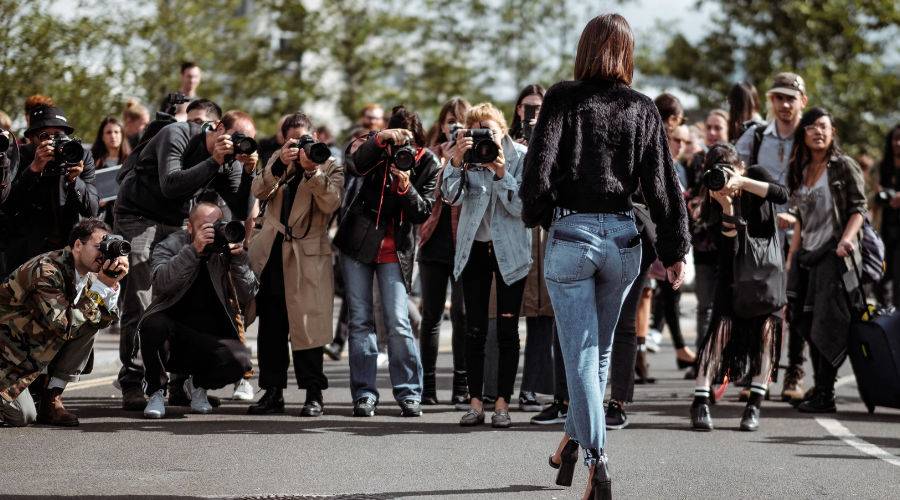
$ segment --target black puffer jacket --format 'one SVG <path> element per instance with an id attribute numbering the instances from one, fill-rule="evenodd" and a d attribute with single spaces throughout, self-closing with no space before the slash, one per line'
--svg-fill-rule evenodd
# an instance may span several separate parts
<path id="1" fill-rule="evenodd" d="M 523 201 L 523 220 L 530 228 L 539 225 L 549 226 L 554 208 L 560 207 L 583 212 L 617 212 L 631 209 L 631 195 L 641 188 L 658 233 L 656 247 L 660 258 L 667 266 L 683 259 L 690 246 L 686 207 L 668 149 L 665 131 L 659 114 L 651 99 L 623 84 L 605 81 L 569 81 L 556 84 L 547 92 L 526 157 L 522 184 L 518 193 Z"/>
<path id="2" fill-rule="evenodd" d="M 415 246 L 414 226 L 423 223 L 429 218 L 435 199 L 435 189 L 441 166 L 436 156 L 426 149 L 421 149 L 410 179 L 411 184 L 407 192 L 401 195 L 395 194 L 391 187 L 391 176 L 389 170 L 386 184 L 384 162 L 387 152 L 375 143 L 375 134 L 371 135 L 352 155 L 347 156 L 345 172 L 358 177 L 356 182 L 359 186 L 353 198 L 345 203 L 346 209 L 333 242 L 343 255 L 368 264 L 375 261 L 389 225 L 393 226 L 396 249 L 407 287 L 411 286 L 412 269 Z"/>

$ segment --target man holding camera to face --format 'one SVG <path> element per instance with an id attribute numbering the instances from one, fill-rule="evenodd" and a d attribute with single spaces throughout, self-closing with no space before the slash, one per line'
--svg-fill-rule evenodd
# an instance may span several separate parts
<path id="1" fill-rule="evenodd" d="M 15 426 L 25 426 L 37 420 L 48 425 L 77 426 L 79 420 L 63 406 L 61 395 L 68 382 L 76 381 L 88 362 L 96 332 L 112 323 L 117 317 L 117 301 L 120 289 L 119 282 L 128 273 L 127 242 L 108 234 L 110 229 L 99 219 L 87 219 L 75 225 L 64 248 L 37 256 L 16 269 L 0 286 L 0 422 Z M 40 394 L 40 412 L 36 408 L 28 387 L 43 373 L 49 377 L 35 393 Z"/>
<path id="2" fill-rule="evenodd" d="M 258 282 L 250 268 L 243 244 L 245 233 L 242 221 L 224 222 L 222 210 L 215 204 L 203 202 L 193 205 L 186 229 L 171 234 L 154 248 L 151 261 L 154 298 L 138 325 L 142 355 L 145 368 L 146 392 L 150 397 L 144 411 L 146 418 L 161 418 L 165 416 L 165 397 L 168 380 L 167 371 L 191 375 L 184 383 L 185 392 L 191 397 L 190 406 L 195 413 L 208 413 L 212 411 L 206 392 L 240 380 L 251 367 L 251 353 L 241 340 L 244 321 L 243 311 L 258 290 Z"/>
<path id="3" fill-rule="evenodd" d="M 142 410 L 146 403 L 141 386 L 144 374 L 138 355 L 137 324 L 151 300 L 151 252 L 156 244 L 181 229 L 192 201 L 198 193 L 211 190 L 231 197 L 240 191 L 242 182 L 249 182 L 246 173 L 254 169 L 258 157 L 255 151 L 236 151 L 236 146 L 254 146 L 255 127 L 250 116 L 240 111 L 230 111 L 223 116 L 219 107 L 211 101 L 198 98 L 187 107 L 188 122 L 168 124 L 130 157 L 126 164 L 131 170 L 122 181 L 116 205 L 116 219 L 117 231 L 132 242 L 131 266 L 132 272 L 124 290 L 120 348 L 120 358 L 123 364 L 118 380 L 123 392 L 123 409 Z"/>
<path id="4" fill-rule="evenodd" d="M 94 217 L 99 209 L 99 199 L 94 183 L 94 163 L 90 151 L 84 148 L 78 140 L 69 137 L 74 131 L 61 109 L 48 106 L 38 106 L 29 116 L 29 128 L 24 132 L 30 143 L 20 149 L 20 168 L 14 179 L 4 210 L 13 220 L 13 234 L 3 236 L 8 239 L 7 246 L 8 269 L 14 269 L 34 256 L 64 247 L 69 233 L 81 217 Z"/>

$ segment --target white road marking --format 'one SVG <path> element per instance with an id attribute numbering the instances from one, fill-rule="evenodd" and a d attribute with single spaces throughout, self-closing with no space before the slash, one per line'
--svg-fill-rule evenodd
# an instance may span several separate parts
<path id="1" fill-rule="evenodd" d="M 855 448 L 861 452 L 884 461 L 895 466 L 900 467 L 900 459 L 881 448 L 858 438 L 852 433 L 846 427 L 836 420 L 828 418 L 822 418 L 818 417 L 814 419 L 832 435 L 840 439 L 845 443 Z"/>
<path id="2" fill-rule="evenodd" d="M 117 379 L 117 375 L 110 375 L 112 376 L 101 377 L 99 378 L 81 381 L 71 383 L 66 386 L 66 390 L 68 391 L 93 388 L 109 384 L 111 387 L 113 382 Z"/>

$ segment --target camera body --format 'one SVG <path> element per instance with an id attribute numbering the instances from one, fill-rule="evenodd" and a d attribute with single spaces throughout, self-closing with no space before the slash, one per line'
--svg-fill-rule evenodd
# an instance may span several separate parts
<path id="1" fill-rule="evenodd" d="M 46 176 L 63 175 L 67 173 L 70 167 L 77 164 L 83 160 L 84 150 L 80 139 L 70 137 L 62 132 L 51 134 L 44 132 L 39 135 L 40 142 L 51 140 L 51 145 L 53 149 L 53 161 L 49 163 L 44 169 L 42 174 Z"/>
<path id="2" fill-rule="evenodd" d="M 417 151 L 409 142 L 399 146 L 394 146 L 392 142 L 389 142 L 392 146 L 391 163 L 399 170 L 405 172 L 411 171 L 415 167 Z"/>
<path id="3" fill-rule="evenodd" d="M 104 256 L 104 260 L 114 260 L 120 257 L 129 255 L 132 248 L 130 242 L 126 241 L 122 236 L 113 234 L 107 234 L 102 239 L 100 243 L 99 250 L 100 254 Z M 118 277 L 120 273 L 104 270 L 104 274 L 114 278 Z"/>
<path id="4" fill-rule="evenodd" d="M 892 199 L 897 195 L 897 190 L 889 188 L 885 188 L 877 193 L 876 197 L 876 201 L 880 203 L 885 205 L 889 204 Z"/>
<path id="5" fill-rule="evenodd" d="M 0 133 L 0 155 L 4 155 L 9 148 L 11 144 L 11 140 L 6 134 Z"/>
<path id="6" fill-rule="evenodd" d="M 167 94 L 162 109 L 166 113 L 170 115 L 175 115 L 177 106 L 191 102 L 193 99 L 179 92 L 176 92 Z"/>
<path id="7" fill-rule="evenodd" d="M 530 141 L 534 128 L 530 123 L 530 121 L 536 118 L 539 106 L 534 104 L 525 104 L 523 107 L 523 114 L 524 116 L 522 122 L 522 134 L 525 139 Z"/>
<path id="8" fill-rule="evenodd" d="M 258 150 L 258 143 L 252 138 L 242 133 L 237 132 L 231 135 L 231 139 L 233 146 L 233 153 L 225 156 L 225 164 L 226 172 L 230 172 L 230 167 L 236 156 L 241 154 L 248 155 L 252 154 Z"/>
<path id="9" fill-rule="evenodd" d="M 473 147 L 464 154 L 463 162 L 470 164 L 488 164 L 493 162 L 499 157 L 499 148 L 494 141 L 491 129 L 463 129 L 460 127 L 452 127 L 451 132 L 452 141 L 455 141 L 462 137 L 471 137 L 474 142 Z"/>
<path id="10" fill-rule="evenodd" d="M 229 244 L 242 242 L 246 236 L 246 230 L 243 222 L 239 221 L 217 221 L 213 227 L 215 235 L 214 241 L 204 248 L 204 253 L 209 255 L 217 253 L 225 255 L 230 253 Z"/>
<path id="11" fill-rule="evenodd" d="M 716 164 L 705 172 L 702 174 L 702 184 L 710 191 L 719 191 L 725 187 L 730 179 L 730 175 L 726 169 L 732 167 L 727 164 Z"/>
<path id="12" fill-rule="evenodd" d="M 303 150 L 309 160 L 317 164 L 324 164 L 331 156 L 331 152 L 329 148 L 326 144 L 317 141 L 310 135 L 304 135 L 299 138 L 296 147 Z"/>

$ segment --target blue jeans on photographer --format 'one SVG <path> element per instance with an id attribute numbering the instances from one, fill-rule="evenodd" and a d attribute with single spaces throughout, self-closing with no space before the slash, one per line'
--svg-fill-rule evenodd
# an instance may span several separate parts
<path id="1" fill-rule="evenodd" d="M 631 211 L 624 213 L 576 213 L 559 218 L 551 226 L 544 264 L 547 287 L 556 316 L 556 324 L 568 382 L 569 406 L 565 428 L 567 435 L 585 449 L 588 466 L 605 454 L 606 429 L 603 401 L 606 388 L 614 333 L 625 298 L 639 273 L 641 258 L 641 241 Z"/>
<path id="2" fill-rule="evenodd" d="M 379 399 L 379 394 L 376 386 L 378 349 L 374 317 L 373 279 L 377 279 L 377 283 L 382 299 L 384 319 L 388 337 L 389 372 L 395 399 L 399 402 L 408 400 L 421 401 L 423 372 L 420 356 L 409 320 L 407 291 L 399 263 L 365 264 L 342 253 L 341 263 L 345 287 L 345 298 L 349 304 L 348 334 L 351 395 L 354 401 L 367 396 Z"/>

